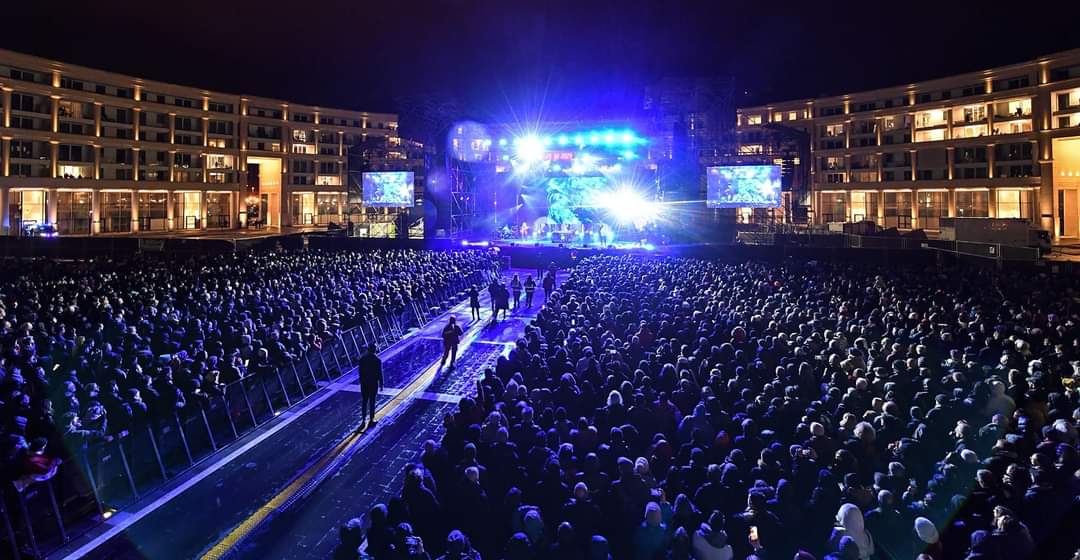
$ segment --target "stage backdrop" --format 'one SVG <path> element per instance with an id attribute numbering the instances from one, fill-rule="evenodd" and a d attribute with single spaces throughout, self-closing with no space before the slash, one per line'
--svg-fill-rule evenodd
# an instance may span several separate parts
<path id="1" fill-rule="evenodd" d="M 414 203 L 414 172 L 364 172 L 362 176 L 362 200 L 365 205 L 375 207 L 412 207 Z"/>

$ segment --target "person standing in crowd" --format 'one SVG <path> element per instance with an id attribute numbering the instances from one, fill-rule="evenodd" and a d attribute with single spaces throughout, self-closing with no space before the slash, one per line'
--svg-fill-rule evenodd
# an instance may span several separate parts
<path id="1" fill-rule="evenodd" d="M 480 305 L 479 292 L 476 286 L 472 285 L 469 290 L 468 293 L 470 301 L 471 316 L 472 320 L 480 320 Z"/>
<path id="2" fill-rule="evenodd" d="M 450 358 L 450 369 L 454 368 L 456 360 L 457 351 L 463 331 L 457 324 L 456 317 L 451 316 L 446 326 L 442 332 L 444 350 L 442 358 L 440 362 L 440 368 L 445 365 L 448 355 Z"/>
<path id="3" fill-rule="evenodd" d="M 555 273 L 549 270 L 546 274 L 543 279 L 544 301 L 547 301 L 550 297 L 555 288 L 556 284 L 555 277 Z"/>
<path id="4" fill-rule="evenodd" d="M 495 276 L 491 281 L 488 287 L 492 313 L 495 314 L 497 311 L 497 300 L 496 296 L 500 282 L 499 277 Z"/>
<path id="5" fill-rule="evenodd" d="M 513 298 L 513 310 L 518 310 L 523 289 L 523 287 L 519 274 L 515 273 L 512 278 L 511 283 L 511 287 Z"/>
<path id="6" fill-rule="evenodd" d="M 506 286 L 500 282 L 496 286 L 494 295 L 496 302 L 496 310 L 493 319 L 494 320 L 498 318 L 498 312 L 502 310 L 502 315 L 504 319 L 506 318 L 509 306 L 510 293 Z"/>
<path id="7" fill-rule="evenodd" d="M 384 380 L 381 359 L 377 356 L 377 345 L 371 344 L 359 361 L 358 368 L 361 393 L 361 420 L 360 427 L 363 427 L 366 419 L 370 419 L 369 426 L 373 426 L 375 422 L 375 408 L 378 391 L 384 388 Z"/>
<path id="8" fill-rule="evenodd" d="M 533 304 L 533 300 L 537 285 L 531 274 L 527 276 L 527 277 L 524 283 L 525 301 L 526 309 L 531 309 Z"/>

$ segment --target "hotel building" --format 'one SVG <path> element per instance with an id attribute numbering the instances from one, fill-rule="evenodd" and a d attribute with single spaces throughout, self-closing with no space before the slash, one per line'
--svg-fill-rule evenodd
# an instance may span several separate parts
<path id="1" fill-rule="evenodd" d="M 16 234 L 35 224 L 54 224 L 60 235 L 103 235 L 240 228 L 247 225 L 248 216 L 258 216 L 259 225 L 275 228 L 312 226 L 342 221 L 346 205 L 348 148 L 381 138 L 391 145 L 399 144 L 396 115 L 326 108 L 249 95 L 229 94 L 142 79 L 0 50 L 0 92 L 2 155 L 0 173 L 0 233 Z"/>
<path id="2" fill-rule="evenodd" d="M 811 189 L 799 203 L 810 207 L 808 221 L 813 224 L 870 220 L 885 228 L 939 230 L 941 217 L 1004 217 L 1028 219 L 1035 227 L 1049 231 L 1055 244 L 1080 242 L 1080 53 L 1079 49 L 1046 56 L 1032 61 L 941 79 L 833 97 L 783 102 L 737 109 L 738 151 L 743 154 L 768 156 L 768 131 L 783 128 L 807 131 L 812 159 Z"/>

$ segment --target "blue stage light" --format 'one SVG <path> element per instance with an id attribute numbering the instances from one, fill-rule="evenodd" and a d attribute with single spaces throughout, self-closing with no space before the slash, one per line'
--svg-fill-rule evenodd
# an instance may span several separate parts
<path id="1" fill-rule="evenodd" d="M 508 143 L 507 139 L 505 138 L 500 138 L 499 141 L 499 146 L 501 146 L 505 147 Z"/>
<path id="2" fill-rule="evenodd" d="M 519 137 L 515 137 L 513 140 L 513 145 L 515 146 L 519 146 L 522 142 L 522 138 Z"/>
<path id="3" fill-rule="evenodd" d="M 622 134 L 622 142 L 625 144 L 629 144 L 633 142 L 634 141 L 634 137 L 633 133 L 627 131 Z"/>
<path id="4" fill-rule="evenodd" d="M 543 143 L 545 146 L 549 146 L 552 144 L 553 140 L 551 136 L 545 136 L 543 139 Z"/>
<path id="5" fill-rule="evenodd" d="M 578 146 L 582 146 L 585 144 L 585 140 L 583 136 L 579 134 L 574 136 L 574 144 Z"/>
<path id="6" fill-rule="evenodd" d="M 589 139 L 589 143 L 594 144 L 599 144 L 600 140 L 600 136 L 599 135 L 595 133 L 591 135 Z"/>
<path id="7" fill-rule="evenodd" d="M 609 131 L 605 134 L 604 138 L 604 142 L 606 145 L 610 145 L 614 143 L 615 141 L 615 134 Z"/>
<path id="8" fill-rule="evenodd" d="M 635 159 L 636 155 L 632 150 L 626 150 L 622 152 L 622 157 L 627 160 Z"/>
<path id="9" fill-rule="evenodd" d="M 558 140 L 559 145 L 564 146 L 568 143 L 569 139 L 568 138 L 564 133 L 563 135 L 559 135 Z"/>

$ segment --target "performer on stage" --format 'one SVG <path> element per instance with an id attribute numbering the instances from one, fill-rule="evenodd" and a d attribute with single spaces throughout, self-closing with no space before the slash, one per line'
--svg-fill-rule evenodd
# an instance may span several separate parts
<path id="1" fill-rule="evenodd" d="M 522 240 L 528 239 L 527 238 L 529 230 L 528 222 L 523 222 L 520 227 L 520 235 Z"/>

